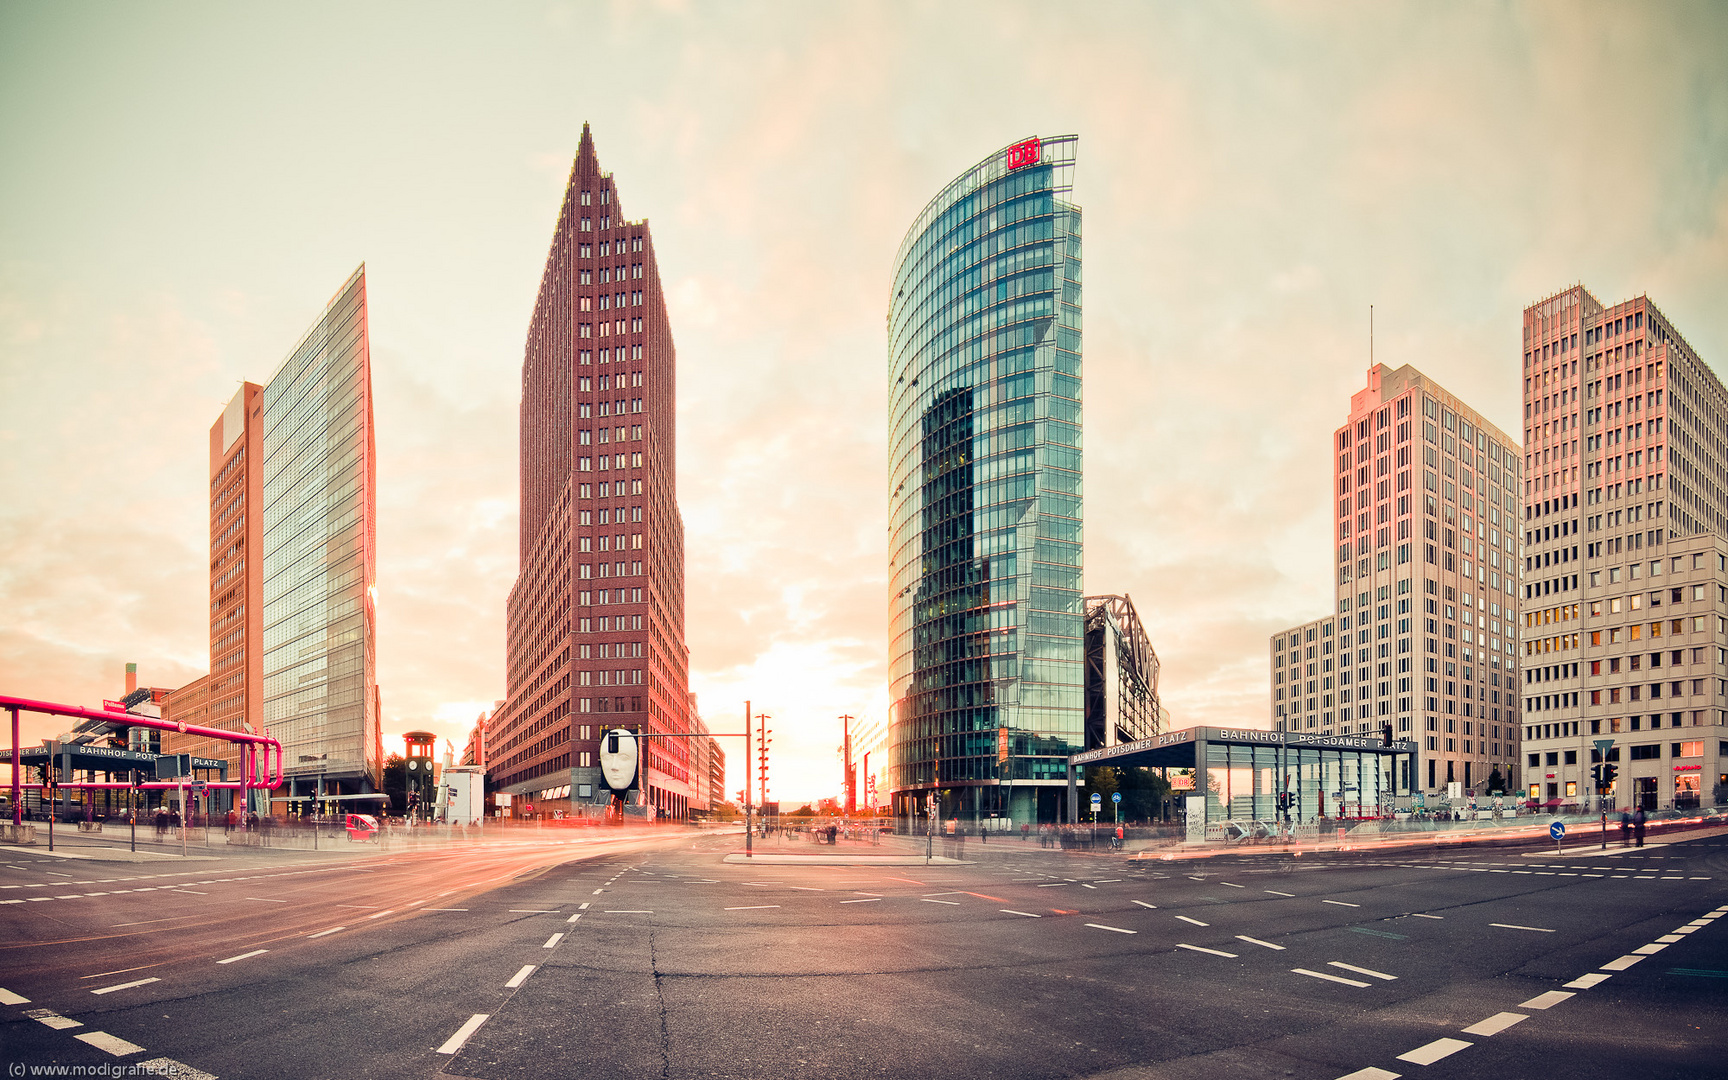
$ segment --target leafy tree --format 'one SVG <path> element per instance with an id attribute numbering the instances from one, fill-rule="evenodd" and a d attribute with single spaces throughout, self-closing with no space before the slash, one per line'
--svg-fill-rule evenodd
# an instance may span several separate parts
<path id="1" fill-rule="evenodd" d="M 1497 794 L 1502 792 L 1505 786 L 1503 777 L 1497 766 L 1491 772 L 1487 780 L 1487 788 L 1491 794 Z"/>
<path id="2" fill-rule="evenodd" d="M 389 813 L 393 816 L 401 816 L 405 813 L 407 784 L 406 759 L 402 754 L 392 753 L 386 758 L 383 769 L 383 785 L 382 792 L 390 797 Z"/>

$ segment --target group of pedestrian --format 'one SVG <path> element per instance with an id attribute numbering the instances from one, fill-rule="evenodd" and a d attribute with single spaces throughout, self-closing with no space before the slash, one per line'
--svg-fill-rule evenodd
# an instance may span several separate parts
<path id="1" fill-rule="evenodd" d="M 1628 846 L 1628 835 L 1636 836 L 1634 846 L 1643 847 L 1645 842 L 1646 816 L 1644 808 L 1640 805 L 1632 811 L 1622 810 L 1620 823 L 1621 843 L 1622 848 Z"/>

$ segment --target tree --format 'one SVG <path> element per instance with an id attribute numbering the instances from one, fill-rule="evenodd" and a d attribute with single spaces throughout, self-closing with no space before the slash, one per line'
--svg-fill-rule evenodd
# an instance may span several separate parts
<path id="1" fill-rule="evenodd" d="M 1497 767 L 1492 769 L 1487 780 L 1487 787 L 1490 794 L 1499 794 L 1503 792 L 1504 788 L 1504 780 L 1502 775 Z"/>
<path id="2" fill-rule="evenodd" d="M 392 753 L 386 758 L 383 768 L 383 793 L 390 797 L 389 813 L 394 816 L 401 816 L 405 813 L 407 782 L 405 757 L 398 753 Z"/>

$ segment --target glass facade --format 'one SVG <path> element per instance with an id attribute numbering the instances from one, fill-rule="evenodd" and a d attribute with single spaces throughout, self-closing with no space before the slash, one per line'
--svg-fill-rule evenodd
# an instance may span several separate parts
<path id="1" fill-rule="evenodd" d="M 374 663 L 374 459 L 364 267 L 352 276 L 263 391 L 263 715 L 265 725 L 282 741 L 287 775 L 300 778 L 376 776 L 379 768 Z"/>
<path id="2" fill-rule="evenodd" d="M 1052 818 L 1068 754 L 1084 748 L 1084 606 L 1082 589 L 1081 310 L 1081 210 L 1068 201 L 1077 136 L 1018 142 L 979 163 L 936 196 L 909 230 L 896 259 L 889 315 L 891 780 L 899 812 L 930 790 L 943 790 L 945 807 L 961 813 L 1009 812 L 1020 821 Z"/>

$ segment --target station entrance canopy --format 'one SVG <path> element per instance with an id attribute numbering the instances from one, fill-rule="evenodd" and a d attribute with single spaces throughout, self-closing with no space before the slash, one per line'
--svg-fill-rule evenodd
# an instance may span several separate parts
<path id="1" fill-rule="evenodd" d="M 1202 806 L 1205 822 L 1280 820 L 1282 806 L 1291 822 L 1310 822 L 1322 819 L 1378 817 L 1389 810 L 1396 797 L 1410 795 L 1418 744 L 1404 739 L 1385 746 L 1378 738 L 1363 736 L 1319 736 L 1255 729 L 1195 727 L 1128 743 L 1081 752 L 1068 758 L 1071 821 L 1078 815 L 1077 772 L 1081 767 L 1101 765 L 1193 770 L 1193 789 L 1175 793 L 1188 796 L 1190 820 Z"/>

